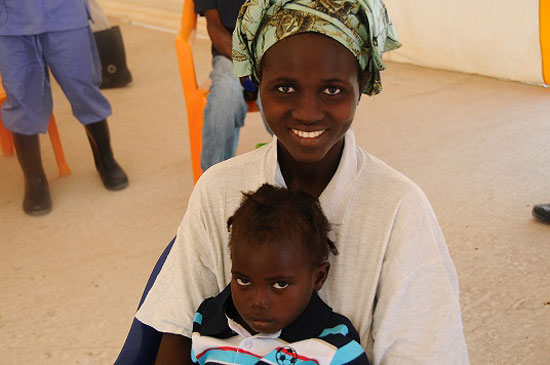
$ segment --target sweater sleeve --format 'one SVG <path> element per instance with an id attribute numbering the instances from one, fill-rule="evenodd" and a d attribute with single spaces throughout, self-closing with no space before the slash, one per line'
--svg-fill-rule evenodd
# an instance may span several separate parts
<path id="1" fill-rule="evenodd" d="M 463 329 L 459 299 L 457 276 L 438 223 L 432 209 L 423 193 L 418 190 L 403 199 L 397 213 L 383 264 L 376 295 L 377 300 L 372 320 L 373 353 L 373 364 L 469 364 Z"/>
<path id="2" fill-rule="evenodd" d="M 176 240 L 154 284 L 136 315 L 137 319 L 161 332 L 170 333 L 191 337 L 195 311 L 204 299 L 218 294 L 225 285 L 223 274 L 219 273 L 219 265 L 216 265 L 216 260 L 220 260 L 223 243 L 220 238 L 209 215 L 209 209 L 217 209 L 204 199 L 208 194 L 200 188 L 196 187 L 190 198 L 188 207 L 178 231 Z"/>

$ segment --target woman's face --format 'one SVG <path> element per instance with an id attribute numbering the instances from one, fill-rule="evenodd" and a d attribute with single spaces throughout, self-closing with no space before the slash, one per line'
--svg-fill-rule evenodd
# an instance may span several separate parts
<path id="1" fill-rule="evenodd" d="M 260 90 L 263 111 L 270 128 L 293 159 L 299 162 L 321 162 L 330 151 L 335 152 L 339 155 L 343 142 L 343 137 L 353 121 L 355 111 L 360 95 L 358 62 L 348 49 L 333 39 L 316 33 L 302 33 L 283 39 L 270 48 L 263 57 Z"/>

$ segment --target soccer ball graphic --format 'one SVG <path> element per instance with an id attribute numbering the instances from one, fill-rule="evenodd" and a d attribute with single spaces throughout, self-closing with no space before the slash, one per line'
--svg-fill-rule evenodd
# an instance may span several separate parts
<path id="1" fill-rule="evenodd" d="M 292 347 L 286 346 L 278 349 L 276 353 L 276 359 L 278 364 L 281 365 L 293 365 L 297 363 L 298 359 L 298 354 Z"/>

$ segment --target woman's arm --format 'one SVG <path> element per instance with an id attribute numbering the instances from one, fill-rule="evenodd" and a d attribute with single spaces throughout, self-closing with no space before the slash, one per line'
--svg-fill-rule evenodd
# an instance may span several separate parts
<path id="1" fill-rule="evenodd" d="M 377 291 L 377 303 L 374 311 L 371 330 L 374 341 L 372 363 L 377 364 L 394 364 L 407 363 L 430 364 L 469 364 L 463 328 L 459 298 L 457 275 L 446 246 L 440 227 L 430 206 L 422 193 L 404 198 L 401 202 L 388 244 Z"/>
<path id="2" fill-rule="evenodd" d="M 232 36 L 222 23 L 219 13 L 217 9 L 210 9 L 203 12 L 207 22 L 207 30 L 210 38 L 216 50 L 226 57 L 232 60 Z"/>
<path id="3" fill-rule="evenodd" d="M 191 365 L 191 340 L 187 337 L 179 335 L 167 333 L 163 333 L 161 342 L 155 363 L 157 365 L 165 365 L 180 364 Z"/>

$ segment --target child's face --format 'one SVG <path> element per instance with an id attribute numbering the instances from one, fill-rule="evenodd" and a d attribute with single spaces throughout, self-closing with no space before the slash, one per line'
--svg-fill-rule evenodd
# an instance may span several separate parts
<path id="1" fill-rule="evenodd" d="M 251 246 L 245 243 L 240 243 L 232 247 L 232 273 L 231 290 L 234 303 L 237 310 L 251 332 L 260 333 L 274 333 L 292 323 L 303 311 L 309 302 L 313 291 L 321 288 L 327 276 L 329 263 L 324 263 L 314 269 L 301 252 L 297 252 L 290 244 L 277 245 L 273 244 L 266 244 Z"/>
<path id="2" fill-rule="evenodd" d="M 264 115 L 271 129 L 294 160 L 301 162 L 317 162 L 322 160 L 331 149 L 341 147 L 344 135 L 351 125 L 360 95 L 358 62 L 348 49 L 331 38 L 315 33 L 302 33 L 283 39 L 270 48 L 263 57 L 260 90 Z"/>

